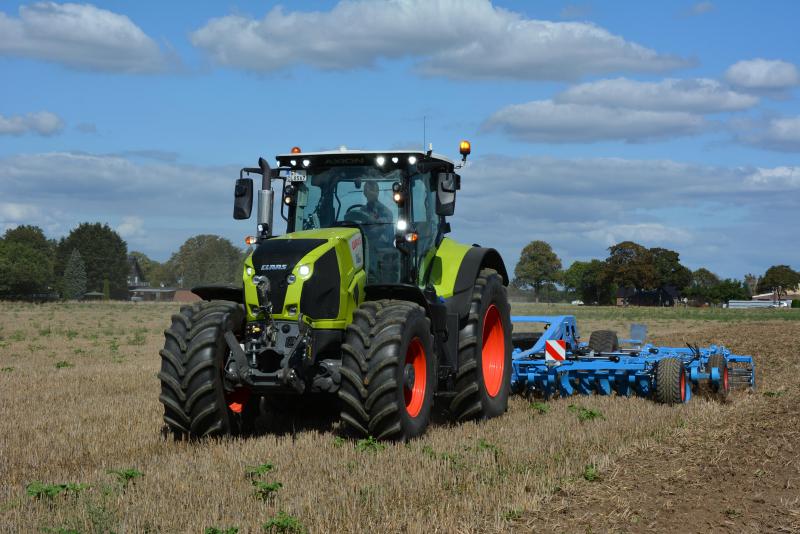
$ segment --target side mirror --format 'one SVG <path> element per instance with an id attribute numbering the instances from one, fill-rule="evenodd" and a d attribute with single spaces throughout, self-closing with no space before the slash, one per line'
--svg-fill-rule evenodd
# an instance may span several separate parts
<path id="1" fill-rule="evenodd" d="M 236 220 L 249 219 L 251 214 L 253 201 L 253 180 L 249 178 L 240 178 L 236 180 L 233 216 Z"/>
<path id="2" fill-rule="evenodd" d="M 437 215 L 442 216 L 453 216 L 455 208 L 456 192 L 460 187 L 460 175 L 453 173 L 437 173 L 437 188 L 436 211 Z"/>

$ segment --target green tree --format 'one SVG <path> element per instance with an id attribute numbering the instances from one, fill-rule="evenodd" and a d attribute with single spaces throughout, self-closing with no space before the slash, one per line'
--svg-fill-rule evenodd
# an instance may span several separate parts
<path id="1" fill-rule="evenodd" d="M 761 281 L 760 277 L 755 276 L 754 274 L 749 273 L 744 276 L 744 282 L 748 290 L 749 296 L 755 295 L 759 285 Z"/>
<path id="2" fill-rule="evenodd" d="M 190 288 L 199 285 L 213 283 L 240 283 L 242 274 L 242 250 L 234 246 L 228 239 L 213 235 L 198 235 L 188 239 L 170 259 L 167 263 L 168 269 L 175 274 L 177 280 L 182 287 Z"/>
<path id="3" fill-rule="evenodd" d="M 760 289 L 763 291 L 774 291 L 779 299 L 789 291 L 797 288 L 800 283 L 800 274 L 787 265 L 776 265 L 770 267 L 765 273 L 761 281 Z"/>
<path id="4" fill-rule="evenodd" d="M 713 303 L 726 303 L 731 300 L 745 300 L 749 298 L 749 293 L 745 282 L 733 279 L 724 279 L 708 290 L 709 300 Z"/>
<path id="5" fill-rule="evenodd" d="M 656 287 L 659 276 L 653 261 L 653 256 L 650 250 L 632 241 L 625 241 L 609 247 L 609 257 L 605 260 L 606 268 L 606 274 L 609 280 L 623 288 L 634 288 L 637 292 L 647 289 L 652 289 Z"/>
<path id="6" fill-rule="evenodd" d="M 700 268 L 692 273 L 692 281 L 689 287 L 685 292 L 687 297 L 691 297 L 704 303 L 714 303 L 715 299 L 714 288 L 720 284 L 720 280 L 717 275 L 705 268 Z"/>
<path id="7" fill-rule="evenodd" d="M 583 302 L 587 304 L 612 304 L 616 290 L 616 286 L 607 276 L 606 264 L 600 260 L 594 259 L 588 262 L 576 261 L 564 272 L 563 278 L 565 286 L 575 291 Z"/>
<path id="8" fill-rule="evenodd" d="M 85 265 L 87 278 L 87 290 L 99 292 L 103 291 L 104 281 L 108 280 L 110 297 L 116 299 L 128 299 L 127 277 L 128 273 L 127 248 L 126 244 L 118 234 L 106 224 L 94 223 L 82 223 L 70 232 L 68 236 L 60 241 L 58 245 L 58 263 L 57 276 L 62 277 L 70 254 L 74 248 L 78 250 Z"/>
<path id="9" fill-rule="evenodd" d="M 682 290 L 690 285 L 692 280 L 692 271 L 680 263 L 679 253 L 668 249 L 656 247 L 649 249 L 657 275 L 656 286 L 660 288 L 673 287 Z"/>
<path id="10" fill-rule="evenodd" d="M 33 294 L 45 293 L 51 291 L 53 285 L 54 242 L 46 238 L 39 227 L 28 225 L 24 225 L 7 230 L 0 240 L 0 294 L 6 297 L 23 298 Z"/>
<path id="11" fill-rule="evenodd" d="M 549 244 L 540 240 L 531 242 L 523 248 L 518 262 L 515 268 L 515 286 L 521 289 L 533 288 L 537 299 L 544 284 L 560 282 L 562 263 Z"/>
<path id="12" fill-rule="evenodd" d="M 62 297 L 67 300 L 73 300 L 80 299 L 86 291 L 87 283 L 87 279 L 85 266 L 78 249 L 73 249 L 65 268 L 62 286 Z"/>

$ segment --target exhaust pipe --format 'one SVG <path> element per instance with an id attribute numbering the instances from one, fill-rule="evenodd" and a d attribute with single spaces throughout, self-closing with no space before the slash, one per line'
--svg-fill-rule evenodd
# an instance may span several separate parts
<path id="1" fill-rule="evenodd" d="M 259 166 L 262 177 L 262 186 L 258 193 L 258 209 L 257 218 L 259 241 L 269 238 L 273 235 L 273 211 L 274 191 L 271 187 L 270 167 L 264 158 L 259 158 Z"/>

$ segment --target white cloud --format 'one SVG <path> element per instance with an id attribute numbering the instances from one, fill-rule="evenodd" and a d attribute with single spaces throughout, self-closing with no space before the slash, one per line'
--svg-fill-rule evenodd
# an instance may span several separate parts
<path id="1" fill-rule="evenodd" d="M 329 11 L 301 12 L 275 7 L 259 20 L 239 15 L 231 15 L 214 19 L 191 34 L 191 43 L 207 52 L 217 64 L 259 72 L 270 72 L 302 64 L 322 69 L 341 70 L 373 67 L 378 60 L 410 58 L 417 60 L 419 69 L 423 74 L 467 79 L 492 78 L 565 80 L 588 75 L 623 71 L 658 72 L 686 66 L 687 60 L 661 54 L 588 23 L 558 22 L 528 19 L 518 13 L 494 6 L 487 0 L 390 0 L 386 1 L 342 0 Z"/>
<path id="2" fill-rule="evenodd" d="M 580 142 L 594 142 L 608 140 L 622 140 L 633 143 L 696 134 L 709 126 L 703 117 L 690 113 L 675 111 L 653 111 L 568 103 L 562 104 L 547 100 L 507 106 L 496 112 L 485 122 L 484 127 L 489 130 L 501 130 L 518 139 L 531 142 L 569 143 Z"/>
<path id="3" fill-rule="evenodd" d="M 134 72 L 150 72 L 162 69 L 165 65 L 165 60 L 158 45 L 127 17 L 89 4 L 38 2 L 33 4 L 20 7 L 18 18 L 0 11 L 0 55 L 39 59 L 63 64 L 69 67 L 88 70 Z"/>
<path id="4" fill-rule="evenodd" d="M 22 135 L 28 133 L 34 133 L 45 136 L 50 136 L 60 132 L 64 126 L 62 119 L 56 114 L 46 111 L 41 111 L 24 115 L 11 116 L 7 117 L 0 114 L 0 135 Z"/>
<path id="5" fill-rule="evenodd" d="M 800 116 L 793 117 L 775 117 L 758 120 L 740 120 L 732 123 L 732 128 L 736 133 L 737 139 L 743 143 L 771 150 L 790 152 L 800 152 Z"/>
<path id="6" fill-rule="evenodd" d="M 585 83 L 573 86 L 555 96 L 554 101 L 558 103 L 568 103 L 656 111 L 680 111 L 696 113 L 709 113 L 744 110 L 757 104 L 759 99 L 755 96 L 734 91 L 711 79 L 667 79 L 657 82 L 644 82 L 621 78 Z"/>
<path id="7" fill-rule="evenodd" d="M 122 222 L 116 227 L 116 231 L 120 234 L 120 236 L 127 240 L 134 238 L 142 237 L 146 235 L 144 228 L 144 221 L 142 218 L 135 216 L 126 216 L 122 218 Z"/>
<path id="8" fill-rule="evenodd" d="M 800 73 L 795 65 L 786 61 L 757 58 L 757 59 L 740 61 L 729 67 L 725 74 L 726 80 L 732 84 L 747 90 L 780 91 L 800 84 Z"/>
<path id="9" fill-rule="evenodd" d="M 484 156 L 462 170 L 462 188 L 458 195 L 456 213 L 453 219 L 454 237 L 463 241 L 498 247 L 509 266 L 518 259 L 521 248 L 531 240 L 542 239 L 551 244 L 567 266 L 573 259 L 604 258 L 610 244 L 630 239 L 649 247 L 663 246 L 680 252 L 682 260 L 693 269 L 704 266 L 724 276 L 741 276 L 746 272 L 763 272 L 768 266 L 778 263 L 800 264 L 800 251 L 787 249 L 785 243 L 792 242 L 800 221 L 800 167 L 752 168 L 719 167 L 684 163 L 668 160 L 632 160 L 617 158 L 562 159 L 547 157 L 514 157 Z"/>

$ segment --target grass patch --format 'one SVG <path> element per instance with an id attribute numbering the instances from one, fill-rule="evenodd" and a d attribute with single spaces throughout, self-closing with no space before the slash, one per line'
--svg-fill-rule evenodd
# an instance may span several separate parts
<path id="1" fill-rule="evenodd" d="M 535 401 L 530 403 L 530 408 L 539 414 L 547 414 L 550 410 L 550 405 L 544 402 Z"/>
<path id="2" fill-rule="evenodd" d="M 58 369 L 71 368 L 75 365 L 65 360 L 60 361 L 56 362 L 55 367 L 56 368 Z"/>
<path id="3" fill-rule="evenodd" d="M 299 519 L 282 511 L 281 511 L 262 526 L 262 530 L 267 533 L 274 534 L 305 534 L 306 530 Z"/>
<path id="4" fill-rule="evenodd" d="M 144 476 L 144 473 L 134 468 L 125 469 L 109 470 L 108 469 L 107 473 L 115 476 L 124 490 L 128 485 L 128 484 Z"/>
<path id="5" fill-rule="evenodd" d="M 38 481 L 33 481 L 26 486 L 26 494 L 36 499 L 52 499 L 61 494 L 70 494 L 77 495 L 81 492 L 89 488 L 90 484 L 76 483 L 54 484 L 48 484 Z"/>
<path id="6" fill-rule="evenodd" d="M 370 437 L 363 439 L 358 440 L 356 444 L 356 450 L 360 452 L 371 452 L 376 453 L 381 451 L 385 449 L 386 445 L 377 441 L 374 437 L 370 436 Z"/>
<path id="7" fill-rule="evenodd" d="M 600 478 L 599 472 L 596 466 L 591 464 L 585 466 L 582 474 L 583 478 L 587 481 L 592 482 L 599 480 Z"/>

